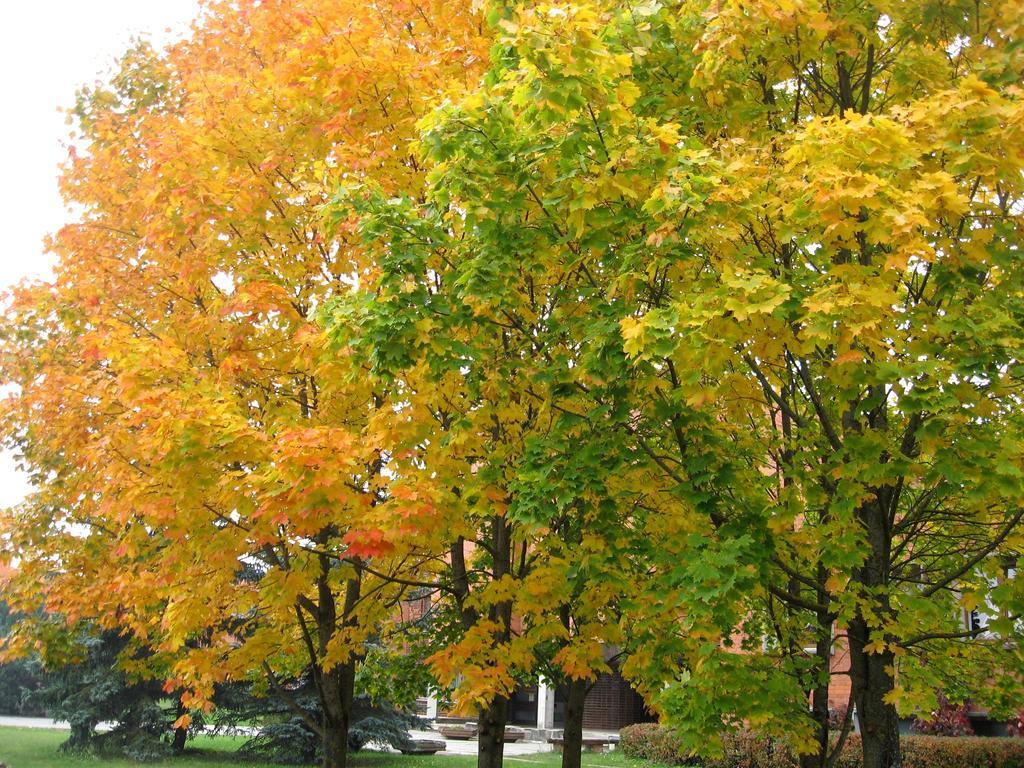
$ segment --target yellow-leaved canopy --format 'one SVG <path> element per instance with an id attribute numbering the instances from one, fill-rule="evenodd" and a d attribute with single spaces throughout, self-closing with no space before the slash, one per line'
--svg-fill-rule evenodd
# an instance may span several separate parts
<path id="1" fill-rule="evenodd" d="M 402 567 L 399 552 L 360 521 L 384 493 L 387 452 L 374 428 L 376 394 L 344 357 L 326 353 L 313 316 L 324 302 L 368 278 L 374 268 L 342 234 L 329 241 L 321 231 L 319 209 L 336 187 L 370 172 L 393 193 L 409 188 L 420 171 L 409 149 L 414 126 L 432 100 L 475 81 L 486 58 L 485 26 L 467 4 L 440 2 L 301 0 L 207 2 L 187 38 L 161 51 L 139 42 L 125 54 L 111 80 L 83 89 L 71 114 L 76 131 L 61 181 L 64 199 L 82 213 L 49 243 L 58 258 L 54 281 L 14 289 L 3 325 L 2 372 L 11 393 L 3 405 L 4 437 L 18 450 L 38 489 L 24 504 L 0 518 L 7 578 L 4 598 L 26 615 L 44 607 L 42 619 L 24 622 L 7 641 L 13 653 L 43 639 L 54 618 L 126 631 L 194 708 L 205 708 L 216 682 L 246 677 L 291 678 L 312 664 L 325 715 L 320 725 L 330 765 L 342 765 L 353 671 L 366 637 L 387 617 L 400 585 L 383 586 L 376 576 Z"/>

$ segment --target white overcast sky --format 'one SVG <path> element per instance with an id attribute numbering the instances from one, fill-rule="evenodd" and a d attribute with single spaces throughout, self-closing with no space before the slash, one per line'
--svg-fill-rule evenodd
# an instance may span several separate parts
<path id="1" fill-rule="evenodd" d="M 71 105 L 76 88 L 106 73 L 133 36 L 143 34 L 158 43 L 182 35 L 198 12 L 198 0 L 0 0 L 0 150 L 3 154 L 0 179 L 0 290 L 26 277 L 46 277 L 50 263 L 42 248 L 43 237 L 56 229 L 68 218 L 56 187 L 57 167 L 67 154 L 63 144 L 68 129 L 58 108 Z M 0 455 L 0 507 L 19 502 L 28 488 L 8 455 Z"/>

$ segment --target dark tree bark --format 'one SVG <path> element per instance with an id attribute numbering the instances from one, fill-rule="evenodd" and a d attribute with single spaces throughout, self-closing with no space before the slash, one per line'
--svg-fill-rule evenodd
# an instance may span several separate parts
<path id="1" fill-rule="evenodd" d="M 322 741 L 324 757 L 323 762 L 324 768 L 345 768 L 347 761 L 348 741 L 354 692 L 356 662 L 354 660 L 338 666 L 323 675 L 323 737 Z"/>
<path id="2" fill-rule="evenodd" d="M 504 732 L 507 724 L 509 703 L 507 697 L 495 696 L 491 703 L 481 712 L 478 741 L 478 768 L 501 768 L 503 762 L 504 742 Z M 503 516 L 495 516 L 491 521 L 489 543 L 493 557 L 492 578 L 497 582 L 513 570 L 512 527 Z M 501 628 L 495 639 L 495 643 L 507 643 L 511 636 L 512 610 L 511 603 L 506 601 L 493 605 L 488 612 L 490 621 L 496 621 Z"/>
<path id="3" fill-rule="evenodd" d="M 322 696 L 321 704 L 324 709 L 324 768 L 345 768 L 345 764 L 348 759 L 348 731 L 352 723 L 352 700 L 355 689 L 355 660 L 353 659 L 323 675 Z"/>
<path id="4" fill-rule="evenodd" d="M 871 642 L 871 624 L 861 607 L 848 625 L 851 664 L 850 671 L 854 699 L 860 724 L 863 752 L 863 768 L 901 768 L 901 758 L 898 714 L 894 705 L 886 702 L 885 697 L 895 688 L 892 672 L 896 656 L 890 651 L 872 653 L 865 650 Z M 889 490 L 877 489 L 875 499 L 862 505 L 857 515 L 867 537 L 868 555 L 863 565 L 854 572 L 854 579 L 874 601 L 872 613 L 884 622 L 892 611 L 884 592 L 890 582 L 891 542 L 887 509 L 892 501 Z"/>
<path id="5" fill-rule="evenodd" d="M 479 728 L 478 737 L 478 768 L 501 768 L 503 763 L 504 743 L 504 734 L 508 716 L 508 698 L 496 695 L 489 706 L 481 709 L 478 724 Z"/>
<path id="6" fill-rule="evenodd" d="M 815 738 L 817 749 L 816 753 L 801 756 L 800 761 L 801 768 L 826 768 L 829 752 L 829 696 L 828 675 L 823 683 L 817 682 L 810 693 L 811 705 L 811 713 L 815 726 Z M 820 640 L 817 644 L 816 651 L 818 658 L 817 665 L 828 664 L 829 656 L 831 649 L 831 638 L 824 649 Z M 816 675 L 820 670 L 815 669 Z"/>
<path id="7" fill-rule="evenodd" d="M 322 732 L 323 768 L 345 768 L 347 762 L 348 740 L 354 694 L 355 675 L 358 658 L 352 657 L 328 670 L 320 669 L 316 675 L 317 686 L 322 710 Z M 329 584 L 329 563 L 324 557 L 320 577 L 318 581 L 318 658 L 323 659 L 327 652 L 328 646 L 336 631 L 339 618 L 337 602 Z M 347 581 L 341 613 L 341 621 L 347 625 L 354 621 L 352 616 L 361 595 L 361 582 L 358 574 Z"/>
<path id="8" fill-rule="evenodd" d="M 815 579 L 817 586 L 815 597 L 816 602 L 819 607 L 815 615 L 815 647 L 810 690 L 811 714 L 815 724 L 815 739 L 818 747 L 815 754 L 802 756 L 800 762 L 802 768 L 825 768 L 830 764 L 829 745 L 829 688 L 831 680 L 831 670 L 830 666 L 833 644 L 833 633 L 832 628 L 835 618 L 830 608 L 830 597 L 825 585 L 829 573 L 819 561 Z"/>
<path id="9" fill-rule="evenodd" d="M 490 703 L 478 711 L 478 768 L 501 768 L 503 760 L 505 728 L 507 724 L 509 704 L 507 697 L 496 695 Z M 490 581 L 499 581 L 506 575 L 513 573 L 515 564 L 511 525 L 504 516 L 496 515 L 480 531 L 486 542 L 486 548 L 492 558 Z M 459 608 L 461 623 L 465 630 L 470 630 L 481 618 L 480 612 L 469 604 L 471 588 L 465 561 L 465 541 L 459 537 L 453 544 L 450 550 L 453 595 Z M 485 616 L 499 627 L 492 638 L 496 645 L 508 643 L 512 633 L 512 607 L 510 602 L 504 600 L 489 607 Z M 516 577 L 521 579 L 526 565 L 521 565 Z"/>
<path id="10" fill-rule="evenodd" d="M 324 768 L 344 768 L 347 762 L 347 735 L 339 728 L 328 727 L 324 734 L 323 743 L 323 753 L 324 751 L 323 764 Z"/>
<path id="11" fill-rule="evenodd" d="M 184 751 L 187 739 L 187 728 L 181 727 L 175 729 L 171 746 L 174 753 L 180 753 Z"/>
<path id="12" fill-rule="evenodd" d="M 591 682 L 585 679 L 570 679 L 567 684 L 567 697 L 565 713 L 563 736 L 562 768 L 581 768 L 583 732 L 583 721 L 586 696 L 591 686 Z"/>
<path id="13" fill-rule="evenodd" d="M 174 730 L 174 734 L 171 747 L 174 753 L 180 753 L 184 751 L 187 739 L 188 729 L 184 727 L 179 727 Z M 188 710 L 179 699 L 176 706 L 176 715 L 179 718 L 186 714 Z"/>
<path id="14" fill-rule="evenodd" d="M 885 701 L 885 696 L 893 690 L 894 682 L 890 671 L 896 659 L 891 652 L 869 653 L 863 649 L 869 641 L 869 630 L 863 618 L 859 617 L 850 622 L 849 630 L 852 684 L 862 738 L 864 768 L 901 768 L 901 757 L 898 715 L 894 706 Z"/>

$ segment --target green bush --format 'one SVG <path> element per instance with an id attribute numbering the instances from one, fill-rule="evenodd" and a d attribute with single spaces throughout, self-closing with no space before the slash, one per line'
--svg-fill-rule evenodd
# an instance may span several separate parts
<path id="1" fill-rule="evenodd" d="M 686 764 L 679 752 L 679 746 L 674 738 L 671 730 L 654 723 L 643 723 L 629 726 L 621 729 L 619 747 L 626 756 L 636 758 L 646 759 L 661 763 L 672 765 Z"/>
<path id="2" fill-rule="evenodd" d="M 967 737 L 951 737 L 912 735 L 901 738 L 903 768 L 1022 768 L 1024 764 L 1024 740 L 1011 738 Z M 836 768 L 861 768 L 860 741 L 858 736 L 851 735 Z"/>
<path id="3" fill-rule="evenodd" d="M 620 747 L 625 755 L 671 765 L 691 765 L 703 768 L 796 768 L 798 761 L 785 745 L 747 731 L 738 731 L 724 738 L 724 755 L 714 759 L 697 759 L 681 754 L 679 743 L 670 729 L 654 724 L 642 724 L 627 727 L 621 731 Z M 903 768 L 1024 768 L 1024 740 L 1011 738 L 952 737 L 911 735 L 902 737 Z M 861 746 L 859 736 L 850 734 L 836 768 L 861 768 Z"/>
<path id="4" fill-rule="evenodd" d="M 741 730 L 726 736 L 723 740 L 724 753 L 721 758 L 702 761 L 705 768 L 798 768 L 799 762 L 785 744 L 757 734 L 748 730 Z"/>
<path id="5" fill-rule="evenodd" d="M 625 755 L 673 765 L 692 765 L 704 768 L 797 768 L 798 762 L 784 744 L 746 730 L 737 731 L 726 735 L 723 740 L 723 755 L 719 758 L 702 760 L 688 757 L 681 753 L 679 743 L 671 730 L 656 724 L 638 724 L 623 729 L 620 734 L 620 747 Z"/>

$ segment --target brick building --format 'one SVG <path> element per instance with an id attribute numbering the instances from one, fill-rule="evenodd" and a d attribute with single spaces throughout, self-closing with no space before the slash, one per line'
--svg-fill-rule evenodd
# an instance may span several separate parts
<path id="1" fill-rule="evenodd" d="M 627 725 L 656 720 L 645 706 L 642 698 L 622 676 L 612 666 L 612 672 L 600 674 L 587 696 L 584 708 L 584 729 L 616 731 Z M 542 679 L 535 684 L 519 688 L 510 700 L 509 724 L 529 728 L 535 728 L 548 731 L 562 728 L 564 724 L 565 696 L 563 691 Z M 421 713 L 428 718 L 436 718 L 440 713 L 436 700 L 428 697 L 422 704 Z"/>

